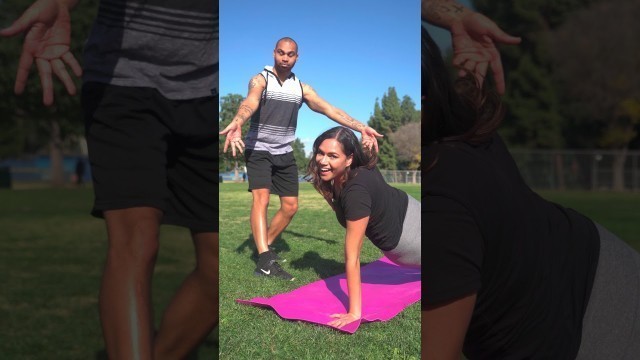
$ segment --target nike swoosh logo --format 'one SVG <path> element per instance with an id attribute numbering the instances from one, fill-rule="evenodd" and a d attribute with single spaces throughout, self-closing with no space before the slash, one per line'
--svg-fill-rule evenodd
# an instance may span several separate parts
<path id="1" fill-rule="evenodd" d="M 264 269 L 260 269 L 264 274 L 269 275 L 271 271 L 270 270 L 266 271 Z"/>

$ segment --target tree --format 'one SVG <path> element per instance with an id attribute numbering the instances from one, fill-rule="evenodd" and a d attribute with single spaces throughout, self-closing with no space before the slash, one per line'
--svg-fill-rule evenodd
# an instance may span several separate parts
<path id="1" fill-rule="evenodd" d="M 244 98 L 241 94 L 228 94 L 220 98 L 219 129 L 220 132 L 229 125 L 233 119 L 240 105 Z M 226 136 L 222 135 L 219 138 L 219 171 L 222 172 L 229 171 L 233 169 L 237 170 L 239 163 L 244 163 L 244 160 L 241 154 L 234 159 L 229 149 L 226 155 L 223 151 Z M 242 132 L 245 136 L 249 128 L 250 121 L 246 121 L 242 127 Z"/>
<path id="2" fill-rule="evenodd" d="M 400 106 L 402 115 L 401 118 L 401 126 L 412 122 L 420 122 L 421 120 L 420 115 L 420 111 L 416 110 L 414 101 L 406 94 L 402 99 Z"/>
<path id="3" fill-rule="evenodd" d="M 635 15 L 640 13 L 640 4 L 634 1 L 620 0 L 610 2 L 601 2 L 576 12 L 567 19 L 566 23 L 553 32 L 550 42 L 554 51 L 555 77 L 563 90 L 565 101 L 570 104 L 572 109 L 582 109 L 576 122 L 588 122 L 596 131 L 589 133 L 592 138 L 591 142 L 602 148 L 620 150 L 614 158 L 613 169 L 613 190 L 624 190 L 624 165 L 629 145 L 638 135 L 635 129 L 640 125 L 640 82 L 633 74 L 637 74 L 640 44 L 637 40 L 640 27 Z M 572 137 L 572 133 L 568 131 L 567 136 Z"/>
<path id="4" fill-rule="evenodd" d="M 415 109 L 415 104 L 409 96 L 404 95 L 401 102 L 394 87 L 389 87 L 387 92 L 383 95 L 381 100 L 376 99 L 373 114 L 370 118 L 368 125 L 375 129 L 386 137 L 378 139 L 379 149 L 379 167 L 383 169 L 400 169 L 404 168 L 410 164 L 411 160 L 399 160 L 399 156 L 397 150 L 396 142 L 391 135 L 401 127 L 406 124 L 420 122 L 420 112 Z M 419 125 L 418 127 L 418 137 L 419 135 Z"/>
<path id="5" fill-rule="evenodd" d="M 33 67 L 25 92 L 20 96 L 13 95 L 13 84 L 21 51 L 22 37 L 19 36 L 11 39 L 0 39 L 0 111 L 3 115 L 0 124 L 0 157 L 7 157 L 42 151 L 49 153 L 51 161 L 51 181 L 54 186 L 63 184 L 63 151 L 74 148 L 84 132 L 84 125 L 79 96 L 69 96 L 59 81 L 54 80 L 54 89 L 55 105 L 48 108 L 42 104 L 42 94 L 38 75 Z M 97 10 L 98 0 L 85 0 L 80 2 L 72 12 L 71 31 L 71 51 L 81 64 L 82 48 Z M 0 23 L 7 24 L 16 19 L 34 1 L 28 0 L 7 0 L 0 3 Z M 79 80 L 75 79 L 76 87 L 80 88 Z"/>
<path id="6" fill-rule="evenodd" d="M 391 139 L 387 136 L 384 137 L 377 140 L 379 148 L 378 155 L 379 160 L 378 162 L 378 166 L 383 169 L 397 169 L 397 164 L 395 150 L 391 143 Z M 391 133 L 389 120 L 384 117 L 383 112 L 379 104 L 378 100 L 377 98 L 374 107 L 374 112 L 369 121 L 368 125 L 375 129 L 380 133 L 384 135 L 387 135 Z"/>
<path id="7" fill-rule="evenodd" d="M 508 111 L 501 132 L 509 143 L 538 148 L 559 148 L 565 145 L 562 133 L 566 120 L 561 114 L 561 104 L 559 90 L 553 80 L 553 68 L 546 41 L 548 32 L 560 26 L 571 12 L 584 7 L 594 0 L 517 0 L 505 2 L 488 0 L 476 0 L 472 2 L 478 10 L 493 20 L 509 33 L 521 36 L 523 40 L 519 46 L 507 46 L 500 49 L 505 70 L 506 81 L 508 90 L 503 99 Z"/>
<path id="8" fill-rule="evenodd" d="M 296 138 L 292 145 L 293 149 L 293 153 L 295 158 L 296 163 L 299 172 L 305 173 L 308 166 L 309 160 L 306 155 L 305 151 L 304 144 L 299 138 Z"/>
<path id="9" fill-rule="evenodd" d="M 410 122 L 397 129 L 397 131 L 389 135 L 395 145 L 398 163 L 400 169 L 416 170 L 420 169 L 421 159 L 421 123 L 417 122 Z"/>

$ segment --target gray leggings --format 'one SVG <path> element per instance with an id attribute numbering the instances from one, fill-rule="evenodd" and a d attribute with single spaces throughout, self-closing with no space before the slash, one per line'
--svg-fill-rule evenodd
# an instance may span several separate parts
<path id="1" fill-rule="evenodd" d="M 398 244 L 394 249 L 387 251 L 383 251 L 386 257 L 395 263 L 401 265 L 419 267 L 421 264 L 421 203 L 415 199 L 408 195 L 409 198 L 407 212 L 403 224 L 401 237 Z"/>
<path id="2" fill-rule="evenodd" d="M 628 360 L 640 358 L 640 254 L 600 225 L 596 224 L 600 235 L 600 253 L 594 283 L 583 321 L 582 339 L 577 359 L 582 360 L 598 360 L 605 359 Z"/>

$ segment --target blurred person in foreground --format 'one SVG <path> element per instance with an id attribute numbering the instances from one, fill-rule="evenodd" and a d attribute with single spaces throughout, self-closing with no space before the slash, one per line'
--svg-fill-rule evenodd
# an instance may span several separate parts
<path id="1" fill-rule="evenodd" d="M 65 86 L 70 95 L 77 93 L 67 65 L 77 77 L 83 73 L 82 100 L 95 199 L 92 215 L 105 218 L 108 234 L 108 248 L 99 297 L 100 318 L 108 356 L 113 359 L 177 359 L 186 357 L 214 328 L 218 320 L 218 275 L 217 142 L 214 136 L 218 107 L 215 91 L 217 84 L 217 36 L 218 13 L 217 2 L 196 0 L 135 2 L 131 1 L 102 0 L 84 51 L 83 70 L 70 50 L 71 10 L 78 0 L 37 0 L 11 26 L 0 31 L 1 37 L 26 33 L 16 76 L 15 93 L 23 93 L 30 70 L 35 61 L 43 92 L 43 103 L 48 106 L 54 103 L 52 77 L 56 76 Z M 151 282 L 159 245 L 159 228 L 162 223 L 184 226 L 190 230 L 195 248 L 196 266 L 184 281 L 164 313 L 159 327 L 155 329 L 151 301 Z"/>
<path id="2" fill-rule="evenodd" d="M 640 350 L 640 255 L 613 234 L 580 213 L 545 200 L 528 187 L 497 131 L 503 115 L 497 80 L 495 89 L 487 82 L 480 82 L 486 65 L 463 67 L 463 76 L 452 84 L 439 49 L 423 28 L 422 70 L 423 76 L 423 195 L 424 243 L 422 319 L 423 359 L 459 359 L 461 352 L 470 359 L 633 359 Z M 496 59 L 476 58 L 488 64 Z"/>

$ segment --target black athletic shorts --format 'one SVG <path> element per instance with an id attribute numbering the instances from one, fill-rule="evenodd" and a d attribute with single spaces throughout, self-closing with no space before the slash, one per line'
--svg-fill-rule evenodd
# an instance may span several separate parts
<path id="1" fill-rule="evenodd" d="M 266 151 L 246 150 L 245 155 L 249 185 L 249 190 L 268 188 L 272 194 L 283 196 L 298 196 L 299 190 L 298 171 L 293 152 L 280 155 L 273 155 Z"/>
<path id="2" fill-rule="evenodd" d="M 164 98 L 157 90 L 150 88 L 126 87 L 96 83 L 86 83 L 82 90 L 82 100 L 95 197 L 92 215 L 102 217 L 103 211 L 145 206 L 160 209 L 164 214 L 162 222 L 186 227 L 195 232 L 218 232 L 218 106 L 215 96 L 186 100 L 172 100 Z"/>

